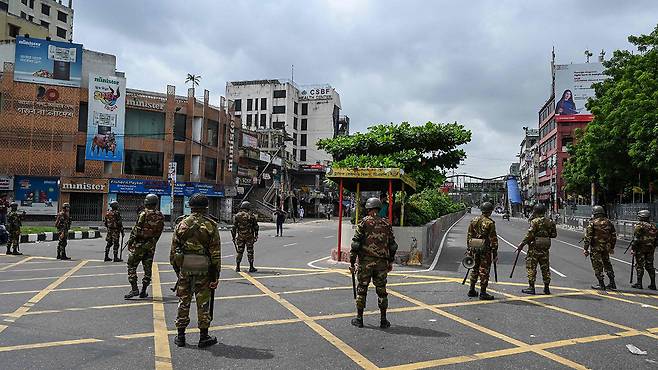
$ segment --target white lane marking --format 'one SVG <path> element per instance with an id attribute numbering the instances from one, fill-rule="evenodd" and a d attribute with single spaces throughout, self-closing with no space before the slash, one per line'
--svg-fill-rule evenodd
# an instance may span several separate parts
<path id="1" fill-rule="evenodd" d="M 232 240 L 231 242 L 222 242 L 221 245 L 233 244 Z"/>
<path id="2" fill-rule="evenodd" d="M 327 268 L 316 266 L 315 267 L 315 263 L 320 262 L 327 259 L 331 258 L 331 256 L 327 256 L 315 260 L 308 263 L 307 264 L 309 267 L 322 270 L 326 270 Z"/>
<path id="3" fill-rule="evenodd" d="M 287 244 L 283 245 L 283 247 L 287 247 L 296 245 L 299 243 L 289 243 L 291 244 Z"/>
<path id="4" fill-rule="evenodd" d="M 580 247 L 580 246 L 569 243 L 558 239 L 554 239 L 557 241 L 577 249 L 584 250 L 584 248 Z M 631 265 L 631 263 L 611 256 L 609 257 L 612 261 L 613 260 L 629 265 Z"/>
<path id="5" fill-rule="evenodd" d="M 236 255 L 234 254 L 228 254 L 230 255 L 226 255 L 221 257 L 222 259 L 225 258 L 233 257 Z"/>
<path id="6" fill-rule="evenodd" d="M 334 238 L 334 235 L 331 235 L 323 237 L 325 239 Z"/>
<path id="7" fill-rule="evenodd" d="M 515 249 L 518 247 L 516 246 L 499 235 L 497 237 L 510 246 Z M 563 274 L 552 267 L 549 269 L 558 275 L 564 278 L 567 276 Z M 522 249 L 522 253 L 527 255 L 527 253 L 523 250 Z"/>
<path id="8" fill-rule="evenodd" d="M 448 228 L 441 240 L 439 248 L 433 261 L 429 268 L 427 269 L 420 270 L 404 271 L 406 273 L 427 272 L 433 270 L 436 266 L 438 262 L 443 247 L 448 235 L 454 226 L 465 217 L 466 213 L 461 217 Z"/>

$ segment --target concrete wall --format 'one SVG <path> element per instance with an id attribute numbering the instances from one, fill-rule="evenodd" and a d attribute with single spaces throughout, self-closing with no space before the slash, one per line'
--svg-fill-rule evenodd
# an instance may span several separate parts
<path id="1" fill-rule="evenodd" d="M 116 56 L 84 49 L 83 48 L 82 73 L 82 88 L 88 88 L 89 78 L 89 74 L 92 73 L 104 76 L 115 76 L 116 70 Z"/>

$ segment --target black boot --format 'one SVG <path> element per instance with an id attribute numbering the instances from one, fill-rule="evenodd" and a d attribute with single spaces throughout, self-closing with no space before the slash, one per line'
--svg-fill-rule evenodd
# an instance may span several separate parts
<path id="1" fill-rule="evenodd" d="M 211 346 L 217 344 L 218 341 L 217 338 L 208 334 L 208 329 L 206 328 L 204 329 L 200 329 L 200 338 L 198 344 L 198 348 L 203 348 Z"/>
<path id="2" fill-rule="evenodd" d="M 651 280 L 649 287 L 648 285 L 648 289 L 653 290 L 657 290 L 656 285 L 656 283 L 655 270 L 653 270 L 649 272 L 650 282 Z"/>
<path id="3" fill-rule="evenodd" d="M 114 251 L 113 262 L 123 262 L 123 260 L 118 257 L 118 252 L 116 251 Z"/>
<path id="4" fill-rule="evenodd" d="M 61 260 L 71 260 L 71 258 L 66 255 L 66 250 L 64 249 L 63 248 L 62 253 L 60 257 Z"/>
<path id="5" fill-rule="evenodd" d="M 7 246 L 6 255 L 11 255 L 12 253 L 11 248 L 8 242 Z"/>
<path id="6" fill-rule="evenodd" d="M 468 297 L 477 297 L 478 295 L 478 293 L 475 288 L 475 283 L 471 283 L 470 288 L 470 289 L 467 294 Z"/>
<path id="7" fill-rule="evenodd" d="M 106 249 L 105 252 L 104 262 L 107 262 L 112 261 L 109 256 L 109 249 Z"/>
<path id="8" fill-rule="evenodd" d="M 354 326 L 361 328 L 363 328 L 363 309 L 357 309 L 357 316 L 351 320 L 351 324 Z"/>
<path id="9" fill-rule="evenodd" d="M 59 249 L 58 247 L 57 251 L 57 255 L 56 259 L 60 260 L 62 255 L 60 250 Z"/>
<path id="10" fill-rule="evenodd" d="M 605 283 L 603 279 L 600 279 L 598 285 L 594 286 L 595 285 L 591 286 L 592 289 L 605 291 L 606 290 Z"/>
<path id="11" fill-rule="evenodd" d="M 386 315 L 386 309 L 380 309 L 381 316 L 380 321 L 380 328 L 385 329 L 390 327 L 391 325 L 389 321 L 387 320 Z"/>
<path id="12" fill-rule="evenodd" d="M 249 272 L 251 273 L 259 271 L 254 267 L 253 262 L 253 260 L 249 262 L 250 264 Z"/>
<path id="13" fill-rule="evenodd" d="M 239 253 L 237 257 L 236 255 L 236 267 L 235 271 L 238 272 L 240 272 L 240 265 L 242 257 L 241 253 L 240 255 Z"/>
<path id="14" fill-rule="evenodd" d="M 551 294 L 549 287 L 549 285 L 550 284 L 546 283 L 544 285 L 544 294 L 549 295 Z"/>
<path id="15" fill-rule="evenodd" d="M 493 300 L 494 298 L 494 297 L 486 292 L 486 287 L 482 287 L 481 290 L 479 297 L 480 300 Z"/>
<path id="16" fill-rule="evenodd" d="M 522 293 L 528 294 L 531 295 L 535 295 L 536 293 L 535 287 L 534 283 L 529 283 L 529 284 L 528 288 L 522 289 Z"/>
<path id="17" fill-rule="evenodd" d="M 178 328 L 178 333 L 174 340 L 174 343 L 179 347 L 185 347 L 186 343 L 185 330 L 185 328 Z"/>
<path id="18" fill-rule="evenodd" d="M 616 284 L 614 278 L 614 276 L 609 276 L 610 283 L 606 286 L 606 289 L 612 290 L 616 290 L 617 289 Z"/>
<path id="19" fill-rule="evenodd" d="M 639 289 L 643 289 L 643 283 L 642 285 L 643 276 L 638 274 L 637 281 L 635 284 L 631 285 L 632 288 Z"/>
<path id="20" fill-rule="evenodd" d="M 138 289 L 137 283 L 131 283 L 131 291 L 123 297 L 126 299 L 129 299 L 139 295 L 140 293 Z"/>
<path id="21" fill-rule="evenodd" d="M 16 246 L 15 248 L 14 246 L 12 254 L 15 255 L 24 255 L 18 251 Z"/>
<path id="22" fill-rule="evenodd" d="M 147 292 L 147 288 L 149 284 L 145 283 L 143 283 L 142 289 L 140 293 L 139 292 L 139 297 L 142 298 L 147 298 L 148 296 Z"/>

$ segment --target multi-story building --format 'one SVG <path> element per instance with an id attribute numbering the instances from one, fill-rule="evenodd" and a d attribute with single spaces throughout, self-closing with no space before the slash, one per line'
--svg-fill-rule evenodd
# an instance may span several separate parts
<path id="1" fill-rule="evenodd" d="M 520 145 L 519 160 L 519 184 L 524 206 L 530 206 L 534 202 L 536 197 L 537 177 L 536 168 L 537 170 L 538 157 L 537 144 L 539 137 L 539 129 L 529 129 L 528 127 L 524 127 L 525 135 Z"/>
<path id="2" fill-rule="evenodd" d="M 3 32 L 0 32 L 0 40 L 8 39 L 12 39 L 19 35 L 23 35 L 28 34 L 33 37 L 43 38 L 48 37 L 56 41 L 71 42 L 73 39 L 73 13 L 72 0 L 68 0 L 68 5 L 64 5 L 62 1 L 48 0 L 0 0 L 0 13 L 4 13 L 0 18 L 0 24 L 5 28 Z"/>

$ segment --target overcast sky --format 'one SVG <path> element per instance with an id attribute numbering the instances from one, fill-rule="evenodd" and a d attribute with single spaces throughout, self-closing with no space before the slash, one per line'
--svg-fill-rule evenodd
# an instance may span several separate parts
<path id="1" fill-rule="evenodd" d="M 589 48 L 596 56 L 604 48 L 610 57 L 613 49 L 628 48 L 627 35 L 649 33 L 658 23 L 658 0 L 620 2 L 615 0 L 546 2 L 526 1 L 421 1 L 345 0 L 306 1 L 114 0 L 109 1 L 74 1 L 74 40 L 87 48 L 116 55 L 119 70 L 126 72 L 129 87 L 164 92 L 167 84 L 176 85 L 178 93 L 185 94 L 184 79 L 187 73 L 201 74 L 201 87 L 210 90 L 215 104 L 224 93 L 226 81 L 290 77 L 293 63 L 295 81 L 301 84 L 329 83 L 340 92 L 343 112 L 351 118 L 351 132 L 362 131 L 372 124 L 407 121 L 413 123 L 457 121 L 473 131 L 473 141 L 465 148 L 469 157 L 457 171 L 483 176 L 505 175 L 519 150 L 523 126 L 537 127 L 537 111 L 550 95 L 550 54 L 554 45 L 559 64 L 585 62 L 584 50 Z"/>

